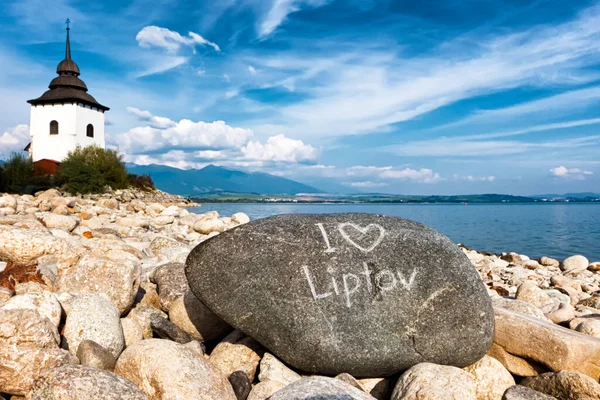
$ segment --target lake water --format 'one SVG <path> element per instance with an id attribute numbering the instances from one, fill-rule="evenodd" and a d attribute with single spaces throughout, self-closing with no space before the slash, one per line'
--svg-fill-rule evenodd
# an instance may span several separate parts
<path id="1" fill-rule="evenodd" d="M 189 211 L 200 213 L 215 210 L 222 216 L 230 216 L 237 212 L 244 212 L 253 220 L 279 214 L 304 213 L 332 213 L 355 212 L 384 214 L 406 218 L 420 222 L 443 233 L 456 242 L 481 251 L 487 251 L 496 253 L 513 251 L 534 258 L 549 256 L 560 260 L 575 254 L 582 254 L 592 261 L 600 261 L 600 204 L 575 203 L 458 205 L 452 204 L 323 204 L 248 204 L 229 203 L 225 204 L 207 204 Z"/>

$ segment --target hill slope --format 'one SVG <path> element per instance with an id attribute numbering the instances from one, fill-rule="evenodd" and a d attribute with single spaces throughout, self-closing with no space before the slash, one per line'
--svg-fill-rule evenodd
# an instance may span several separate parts
<path id="1" fill-rule="evenodd" d="M 194 169 L 182 170 L 160 165 L 151 165 L 143 166 L 130 164 L 126 166 L 131 174 L 147 174 L 151 176 L 157 188 L 170 193 L 186 195 L 198 195 L 203 193 L 218 192 L 222 191 L 227 192 L 273 194 L 321 193 L 321 190 L 289 179 L 279 177 L 265 173 L 249 173 L 211 165 L 199 170 Z"/>

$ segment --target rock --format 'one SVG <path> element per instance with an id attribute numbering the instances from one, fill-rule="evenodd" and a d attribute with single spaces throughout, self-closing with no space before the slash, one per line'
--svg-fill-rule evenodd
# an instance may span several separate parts
<path id="1" fill-rule="evenodd" d="M 411 368 L 402 374 L 395 387 L 392 395 L 391 400 L 426 400 L 433 399 L 456 400 L 477 400 L 476 391 L 477 386 L 474 376 L 456 367 L 439 365 L 428 363 L 421 363 Z"/>
<path id="2" fill-rule="evenodd" d="M 5 196 L 0 196 L 0 208 L 11 208 L 15 210 L 17 209 L 17 201 L 13 196 L 7 195 L 3 195 Z"/>
<path id="3" fill-rule="evenodd" d="M 558 310 L 552 312 L 545 315 L 548 319 L 556 324 L 560 324 L 569 321 L 575 317 L 574 313 L 575 309 L 569 304 L 561 303 Z"/>
<path id="4" fill-rule="evenodd" d="M 588 270 L 595 272 L 600 271 L 600 261 L 596 262 L 591 262 L 588 266 Z"/>
<path id="5" fill-rule="evenodd" d="M 238 331 L 234 331 L 224 338 L 214 349 L 210 355 L 210 361 L 225 377 L 236 371 L 240 370 L 246 373 L 250 381 L 254 380 L 256 371 L 264 351 L 260 345 L 253 339 Z"/>
<path id="6" fill-rule="evenodd" d="M 301 376 L 286 366 L 270 353 L 265 353 L 260 363 L 260 372 L 258 376 L 259 381 L 268 381 L 268 380 L 281 382 L 287 385 L 301 379 Z"/>
<path id="7" fill-rule="evenodd" d="M 535 390 L 555 397 L 560 400 L 596 399 L 600 399 L 600 384 L 590 377 L 575 371 L 561 371 L 554 373 L 545 373 L 538 376 L 524 379 L 520 384 Z"/>
<path id="8" fill-rule="evenodd" d="M 78 223 L 76 219 L 73 217 L 65 215 L 61 215 L 52 213 L 53 214 L 47 214 L 42 217 L 42 220 L 46 226 L 51 229 L 53 228 L 60 229 L 70 232 L 76 227 Z"/>
<path id="9" fill-rule="evenodd" d="M 475 377 L 476 385 L 476 390 L 477 400 L 501 400 L 503 393 L 510 387 L 515 385 L 515 381 L 511 374 L 498 360 L 486 355 L 481 360 L 474 364 L 463 369 L 470 373 Z"/>
<path id="10" fill-rule="evenodd" d="M 62 308 L 55 296 L 51 292 L 43 291 L 40 293 L 28 293 L 11 297 L 1 308 L 5 310 L 16 309 L 28 309 L 35 310 L 43 317 L 48 318 L 53 325 L 58 328 L 61 320 Z"/>
<path id="11" fill-rule="evenodd" d="M 150 250 L 155 254 L 159 253 L 163 249 L 173 247 L 187 247 L 186 245 L 172 238 L 163 236 L 159 236 L 152 240 L 149 246 Z"/>
<path id="12" fill-rule="evenodd" d="M 121 318 L 120 320 L 123 332 L 125 343 L 125 347 L 128 347 L 144 339 L 143 330 L 139 323 L 135 320 L 131 318 Z"/>
<path id="13" fill-rule="evenodd" d="M 194 339 L 180 328 L 176 325 L 165 318 L 160 317 L 156 317 L 151 320 L 151 328 L 158 338 L 169 339 L 173 341 L 182 344 L 188 343 Z"/>
<path id="14" fill-rule="evenodd" d="M 159 302 L 163 311 L 168 312 L 173 301 L 184 295 L 189 288 L 185 274 L 185 268 L 184 264 L 176 263 L 168 263 L 156 269 L 153 275 L 153 281 L 157 284 L 159 297 Z"/>
<path id="15" fill-rule="evenodd" d="M 537 284 L 531 281 L 525 281 L 518 287 L 517 292 L 515 297 L 517 301 L 518 300 L 528 302 L 536 307 L 541 308 L 548 304 L 552 304 L 553 302 L 552 298 L 541 289 L 539 288 Z"/>
<path id="16" fill-rule="evenodd" d="M 71 252 L 71 247 L 66 241 L 56 238 L 46 231 L 0 226 L 0 260 L 9 260 L 16 264 L 25 265 L 33 265 L 39 257 L 49 254 L 67 254 Z"/>
<path id="17" fill-rule="evenodd" d="M 154 307 L 144 304 L 138 304 L 127 316 L 127 318 L 135 320 L 139 325 L 142 329 L 143 334 L 144 338 L 153 338 L 153 331 L 151 325 L 152 320 L 158 317 L 167 318 L 166 314 L 160 310 Z"/>
<path id="18" fill-rule="evenodd" d="M 94 400 L 98 399 L 109 400 L 147 400 L 146 395 L 142 392 L 131 382 L 113 373 L 83 365 L 66 365 L 47 371 L 36 381 L 27 399 L 36 400 Z"/>
<path id="19" fill-rule="evenodd" d="M 115 222 L 119 225 L 124 227 L 135 228 L 148 228 L 150 225 L 150 220 L 147 219 L 142 217 L 137 216 L 135 217 L 126 217 L 120 218 Z"/>
<path id="20" fill-rule="evenodd" d="M 109 351 L 115 358 L 119 356 L 125 344 L 118 311 L 105 296 L 95 294 L 88 294 L 78 296 L 72 301 L 70 310 L 67 316 L 63 334 L 66 340 L 69 351 L 73 354 L 77 354 L 78 348 L 80 343 L 85 340 L 92 340 Z"/>
<path id="21" fill-rule="evenodd" d="M 287 386 L 283 383 L 278 381 L 266 381 L 264 382 L 260 382 L 254 386 L 248 396 L 247 400 L 265 400 L 270 399 L 273 394 Z"/>
<path id="22" fill-rule="evenodd" d="M 107 198 L 109 199 L 102 199 L 98 200 L 97 204 L 98 206 L 113 210 L 118 210 L 119 208 L 119 203 L 116 199 L 112 198 Z"/>
<path id="23" fill-rule="evenodd" d="M 115 372 L 136 384 L 151 400 L 172 399 L 221 400 L 237 400 L 233 391 L 227 379 L 223 376 L 203 358 L 198 342 L 193 342 L 183 345 L 166 340 L 158 339 L 147 339 L 127 348 L 118 359 Z"/>
<path id="24" fill-rule="evenodd" d="M 76 355 L 82 365 L 105 370 L 113 371 L 116 363 L 116 358 L 112 353 L 92 340 L 83 340 L 79 345 Z"/>
<path id="25" fill-rule="evenodd" d="M 224 222 L 219 219 L 205 219 L 195 222 L 192 228 L 197 232 L 204 234 L 208 234 L 212 232 L 221 232 L 225 231 L 226 226 Z"/>
<path id="26" fill-rule="evenodd" d="M 579 302 L 580 305 L 593 308 L 598 309 L 600 310 L 600 294 L 597 294 L 593 296 L 583 300 Z"/>
<path id="27" fill-rule="evenodd" d="M 155 217 L 152 222 L 154 225 L 158 226 L 162 226 L 166 225 L 173 224 L 175 220 L 174 216 L 165 215 L 161 215 L 156 217 Z"/>
<path id="28" fill-rule="evenodd" d="M 547 372 L 547 369 L 540 365 L 530 360 L 515 356 L 509 353 L 500 346 L 494 343 L 493 343 L 488 354 L 489 356 L 494 358 L 500 362 L 511 374 L 522 377 L 536 376 L 540 373 Z"/>
<path id="29" fill-rule="evenodd" d="M 510 263 L 518 263 L 522 261 L 523 261 L 521 256 L 515 253 L 512 252 L 501 256 L 501 259 Z"/>
<path id="30" fill-rule="evenodd" d="M 503 395 L 502 400 L 556 400 L 556 398 L 542 393 L 521 385 L 515 385 L 508 389 Z"/>
<path id="31" fill-rule="evenodd" d="M 68 352 L 58 348 L 59 335 L 56 329 L 48 319 L 41 316 L 37 311 L 28 309 L 17 309 L 13 310 L 0 310 L 0 392 L 23 396 L 29 392 L 34 380 L 45 371 L 64 364 L 74 364 L 79 361 Z"/>
<path id="32" fill-rule="evenodd" d="M 202 302 L 231 325 L 253 337 L 289 365 L 304 371 L 332 375 L 346 371 L 357 377 L 388 376 L 423 361 L 428 361 L 465 367 L 483 357 L 491 344 L 494 327 L 491 301 L 476 271 L 461 250 L 446 237 L 418 223 L 394 217 L 364 214 L 331 214 L 327 215 L 284 215 L 258 220 L 235 228 L 198 245 L 187 258 L 186 272 L 191 289 Z M 460 301 L 456 302 L 455 293 L 461 293 Z"/>
<path id="33" fill-rule="evenodd" d="M 323 377 L 312 377 L 304 378 L 291 384 L 276 392 L 268 400 L 305 400 L 318 399 L 333 400 L 337 399 L 352 400 L 373 400 L 374 398 L 370 395 L 338 379 Z"/>
<path id="34" fill-rule="evenodd" d="M 543 256 L 545 257 L 541 257 L 539 261 L 541 265 L 546 266 L 550 266 L 557 267 L 561 264 L 560 263 L 559 261 L 552 258 L 547 257 Z"/>
<path id="35" fill-rule="evenodd" d="M 366 392 L 362 386 L 358 381 L 358 380 L 351 375 L 347 373 L 343 373 L 336 376 L 335 379 L 338 379 L 352 386 L 365 392 Z"/>
<path id="36" fill-rule="evenodd" d="M 141 270 L 140 262 L 135 261 L 124 252 L 116 250 L 104 257 L 99 257 L 87 254 L 82 257 L 74 266 L 69 263 L 59 263 L 56 284 L 58 290 L 74 294 L 93 293 L 105 294 L 117 308 L 122 315 L 131 308 L 139 287 Z"/>
<path id="37" fill-rule="evenodd" d="M 506 309 L 511 311 L 530 316 L 537 318 L 541 320 L 547 321 L 547 320 L 543 312 L 537 307 L 530 303 L 518 300 L 512 300 L 503 298 L 493 299 L 494 306 Z"/>
<path id="38" fill-rule="evenodd" d="M 591 319 L 589 320 L 585 320 L 576 326 L 575 330 L 584 334 L 600 338 L 600 320 L 595 320 Z"/>
<path id="39" fill-rule="evenodd" d="M 357 380 L 364 390 L 366 392 L 372 395 L 375 399 L 380 400 L 386 400 L 390 399 L 393 388 L 392 381 L 390 378 L 367 378 Z"/>
<path id="40" fill-rule="evenodd" d="M 249 394 L 252 389 L 252 384 L 249 380 L 246 374 L 242 371 L 236 371 L 228 376 L 228 380 L 230 383 L 236 396 L 237 400 L 246 400 Z"/>
<path id="41" fill-rule="evenodd" d="M 496 330 L 494 342 L 511 354 L 533 360 L 544 365 L 552 371 L 571 370 L 584 373 L 595 379 L 600 378 L 600 340 L 559 326 L 554 324 L 496 307 Z"/>
<path id="42" fill-rule="evenodd" d="M 569 257 L 562 262 L 560 266 L 561 269 L 565 275 L 574 275 L 578 274 L 583 271 L 585 271 L 588 267 L 589 263 L 588 259 L 583 256 L 579 255 L 575 255 L 570 257 Z"/>
<path id="43" fill-rule="evenodd" d="M 231 221 L 237 224 L 245 224 L 250 222 L 250 219 L 247 214 L 240 212 L 236 213 L 231 216 Z"/>
<path id="44" fill-rule="evenodd" d="M 200 302 L 192 292 L 188 290 L 184 295 L 176 299 L 171 305 L 169 312 L 169 319 L 178 326 L 194 338 L 207 341 L 215 340 L 219 340 L 225 337 L 232 329 L 228 324 L 216 315 Z"/>

